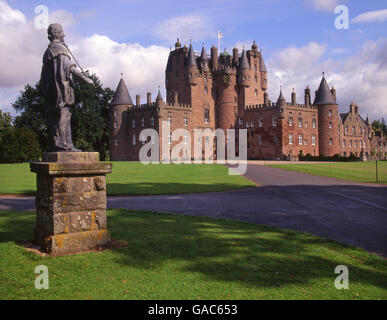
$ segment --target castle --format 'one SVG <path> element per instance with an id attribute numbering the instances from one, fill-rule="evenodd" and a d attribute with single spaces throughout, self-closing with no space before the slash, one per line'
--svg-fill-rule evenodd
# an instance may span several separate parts
<path id="1" fill-rule="evenodd" d="M 162 136 L 161 123 L 166 120 L 171 132 L 181 128 L 187 130 L 192 136 L 195 129 L 237 129 L 247 129 L 247 159 L 296 159 L 300 153 L 304 154 L 332 156 L 338 154 L 345 156 L 351 155 L 368 157 L 373 156 L 386 157 L 387 150 L 385 137 L 374 134 L 368 116 L 366 120 L 360 116 L 358 106 L 352 102 L 348 113 L 339 113 L 334 86 L 329 87 L 324 75 L 312 101 L 311 89 L 306 86 L 303 104 L 298 104 L 294 90 L 291 94 L 291 102 L 286 102 L 281 89 L 276 102 L 270 102 L 267 90 L 268 81 L 266 68 L 262 53 L 254 41 L 250 51 L 244 49 L 240 55 L 236 47 L 230 55 L 226 50 L 219 55 L 216 47 L 212 46 L 209 58 L 203 45 L 201 55 L 196 55 L 192 46 L 182 46 L 178 38 L 174 50 L 170 52 L 165 72 L 166 102 L 159 91 L 155 102 L 152 102 L 151 93 L 147 93 L 147 104 L 141 104 L 138 94 L 134 105 L 123 78 L 119 83 L 110 107 L 110 144 L 111 160 L 118 161 L 139 160 L 140 149 L 146 142 L 139 140 L 140 132 L 147 127 L 157 131 L 161 143 Z M 172 141 L 168 136 L 168 142 L 171 149 L 180 141 Z M 190 143 L 193 151 L 193 141 L 183 136 L 182 141 Z M 208 140 L 203 140 L 203 155 Z M 213 156 L 216 158 L 216 148 Z"/>

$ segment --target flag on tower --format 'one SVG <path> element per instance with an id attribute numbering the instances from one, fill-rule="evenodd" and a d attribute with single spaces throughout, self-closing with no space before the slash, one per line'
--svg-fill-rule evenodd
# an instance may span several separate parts
<path id="1" fill-rule="evenodd" d="M 221 31 L 218 31 L 218 39 L 222 39 L 223 37 L 223 35 Z"/>

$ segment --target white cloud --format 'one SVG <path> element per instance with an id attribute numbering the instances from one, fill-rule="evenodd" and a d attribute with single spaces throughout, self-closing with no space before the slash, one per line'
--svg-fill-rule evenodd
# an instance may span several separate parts
<path id="1" fill-rule="evenodd" d="M 337 5 L 341 4 L 344 1 L 336 0 L 307 0 L 316 10 L 329 11 L 333 11 Z"/>
<path id="2" fill-rule="evenodd" d="M 66 40 L 77 59 L 84 69 L 88 69 L 93 73 L 97 74 L 104 86 L 110 86 L 114 91 L 119 81 L 121 72 L 124 73 L 124 77 L 131 95 L 141 94 L 144 99 L 147 90 L 155 94 L 159 85 L 164 88 L 164 75 L 169 49 L 164 47 L 156 46 L 144 47 L 136 43 L 127 43 L 121 44 L 114 41 L 105 36 L 95 34 L 89 37 L 83 38 L 71 33 L 71 27 L 78 22 L 72 13 L 62 10 L 50 13 L 50 22 L 59 22 L 65 27 Z M 27 83 L 34 85 L 39 80 L 41 71 L 43 54 L 48 45 L 47 34 L 45 30 L 35 29 L 33 20 L 28 21 L 23 13 L 13 9 L 4 1 L 0 0 L 0 109 L 10 111 L 11 104 Z"/>
<path id="3" fill-rule="evenodd" d="M 177 17 L 165 20 L 158 25 L 154 31 L 154 35 L 161 39 L 166 40 L 170 42 L 176 40 L 176 38 L 180 38 L 180 41 L 189 41 L 190 39 L 194 41 L 199 41 L 207 39 L 216 37 L 216 32 L 207 18 L 203 16 L 199 15 L 185 15 L 183 16 Z"/>
<path id="4" fill-rule="evenodd" d="M 360 14 L 353 19 L 352 18 L 351 22 L 356 23 L 365 23 L 382 22 L 387 21 L 387 9 L 383 9 L 383 10 L 370 11 Z"/>
<path id="5" fill-rule="evenodd" d="M 291 47 L 275 53 L 272 58 L 267 60 L 267 65 L 269 73 L 269 95 L 274 102 L 277 98 L 279 93 L 279 86 L 282 85 L 285 98 L 289 101 L 292 88 L 296 90 L 298 103 L 304 103 L 304 90 L 307 84 L 311 87 L 312 99 L 321 79 L 321 72 L 324 71 L 329 84 L 336 87 L 340 112 L 347 112 L 351 101 L 358 103 L 360 113 L 365 116 L 369 114 L 371 119 L 377 119 L 381 117 L 387 117 L 386 103 L 387 99 L 387 55 L 385 51 L 387 47 L 387 39 L 382 39 L 378 41 L 370 41 L 365 43 L 361 51 L 349 57 L 340 60 L 322 59 L 323 55 L 328 51 L 328 47 L 322 44 L 312 43 L 302 47 Z"/>

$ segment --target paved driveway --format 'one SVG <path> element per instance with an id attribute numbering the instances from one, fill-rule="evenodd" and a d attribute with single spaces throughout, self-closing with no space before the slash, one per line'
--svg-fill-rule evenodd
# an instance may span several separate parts
<path id="1" fill-rule="evenodd" d="M 306 174 L 258 165 L 249 165 L 246 176 L 256 182 L 259 186 L 243 190 L 198 194 L 137 197 L 108 197 L 108 208 L 120 208 L 169 212 L 192 215 L 233 219 L 308 232 L 320 236 L 336 240 L 350 245 L 359 246 L 387 257 L 387 186 L 357 183 Z M 12 208 L 12 200 L 0 199 L 0 209 Z M 18 199 L 19 207 L 22 203 L 33 208 L 33 199 Z"/>

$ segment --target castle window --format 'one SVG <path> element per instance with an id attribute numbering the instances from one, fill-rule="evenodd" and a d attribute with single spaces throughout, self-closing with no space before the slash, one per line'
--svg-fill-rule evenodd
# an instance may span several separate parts
<path id="1" fill-rule="evenodd" d="M 189 133 L 185 132 L 183 138 L 183 143 L 186 144 L 188 143 L 188 134 Z"/>
<path id="2" fill-rule="evenodd" d="M 118 126 L 118 122 L 116 119 L 114 123 L 114 128 L 117 128 Z"/>
<path id="3" fill-rule="evenodd" d="M 145 123 L 145 122 L 144 118 L 141 118 L 141 127 L 144 127 Z"/>
<path id="4" fill-rule="evenodd" d="M 205 87 L 204 90 L 205 94 L 208 94 L 208 87 Z"/>
<path id="5" fill-rule="evenodd" d="M 332 109 L 329 109 L 329 117 L 332 117 Z"/>
<path id="6" fill-rule="evenodd" d="M 344 138 L 343 142 L 343 146 L 346 147 L 346 140 Z"/>
<path id="7" fill-rule="evenodd" d="M 254 79 L 256 83 L 258 82 L 258 78 L 256 74 L 254 78 Z"/>
<path id="8" fill-rule="evenodd" d="M 263 120 L 261 119 L 259 119 L 259 127 L 262 128 L 263 126 Z"/>
<path id="9" fill-rule="evenodd" d="M 136 136 L 134 133 L 132 136 L 132 144 L 135 145 L 136 145 Z"/>
<path id="10" fill-rule="evenodd" d="M 118 145 L 118 140 L 116 137 L 114 140 L 114 146 L 117 147 Z"/>
<path id="11" fill-rule="evenodd" d="M 250 126 L 253 128 L 254 126 L 254 122 L 251 122 Z"/>
<path id="12" fill-rule="evenodd" d="M 329 145 L 333 145 L 333 139 L 331 138 L 329 138 Z"/>
<path id="13" fill-rule="evenodd" d="M 204 75 L 204 81 L 206 84 L 208 80 L 207 75 Z"/>
<path id="14" fill-rule="evenodd" d="M 150 119 L 150 125 L 153 126 L 155 125 L 155 119 L 153 115 Z"/>
<path id="15" fill-rule="evenodd" d="M 355 147 L 356 149 L 357 147 L 357 140 L 354 141 Z"/>
<path id="16" fill-rule="evenodd" d="M 207 109 L 205 109 L 204 116 L 204 123 L 208 124 L 209 122 L 209 110 Z"/>
<path id="17" fill-rule="evenodd" d="M 261 145 L 262 145 L 262 135 L 258 135 L 258 144 Z"/>
<path id="18" fill-rule="evenodd" d="M 352 134 L 355 135 L 356 134 L 356 130 L 354 125 L 352 128 Z"/>
<path id="19" fill-rule="evenodd" d="M 258 91 L 259 90 L 255 89 L 255 96 L 258 96 Z"/>
<path id="20" fill-rule="evenodd" d="M 186 117 L 184 117 L 184 126 L 187 126 L 188 124 L 188 118 Z"/>
<path id="21" fill-rule="evenodd" d="M 308 128 L 308 122 L 305 122 L 304 125 L 305 128 Z"/>
<path id="22" fill-rule="evenodd" d="M 293 145 L 293 134 L 289 134 L 288 137 L 290 146 L 291 145 Z"/>
<path id="23" fill-rule="evenodd" d="M 189 74 L 189 79 L 193 78 L 192 77 L 192 73 Z"/>
<path id="24" fill-rule="evenodd" d="M 316 144 L 316 135 L 312 135 L 311 139 L 311 143 L 314 147 Z"/>
<path id="25" fill-rule="evenodd" d="M 352 148 L 352 140 L 350 140 L 349 143 L 349 147 Z"/>
<path id="26" fill-rule="evenodd" d="M 132 119 L 132 128 L 135 128 L 136 127 L 136 123 L 135 119 Z"/>
<path id="27" fill-rule="evenodd" d="M 301 128 L 302 128 L 302 118 L 299 118 L 298 121 L 298 127 Z"/>
<path id="28" fill-rule="evenodd" d="M 348 134 L 348 127 L 346 125 L 344 129 L 346 130 L 344 130 L 346 135 Z"/>
<path id="29" fill-rule="evenodd" d="M 299 141 L 299 145 L 303 145 L 303 135 L 301 134 L 298 135 Z"/>
<path id="30" fill-rule="evenodd" d="M 359 130 L 359 134 L 362 135 L 363 134 L 362 131 L 362 127 L 360 127 Z"/>
<path id="31" fill-rule="evenodd" d="M 172 119 L 171 116 L 168 116 L 167 121 L 167 123 L 170 127 Z"/>
<path id="32" fill-rule="evenodd" d="M 308 145 L 308 140 L 306 139 L 305 138 L 304 143 L 305 146 Z"/>
<path id="33" fill-rule="evenodd" d="M 293 118 L 291 117 L 289 117 L 289 126 L 293 126 Z"/>
<path id="34" fill-rule="evenodd" d="M 332 128 L 332 122 L 329 122 L 329 128 Z"/>
<path id="35" fill-rule="evenodd" d="M 114 112 L 114 117 L 116 121 L 118 118 L 118 112 L 116 109 Z"/>
<path id="36" fill-rule="evenodd" d="M 316 119 L 313 119 L 312 122 L 312 128 L 316 128 Z"/>
<path id="37" fill-rule="evenodd" d="M 171 144 L 172 142 L 172 133 L 169 133 L 168 136 L 168 144 Z"/>
<path id="38" fill-rule="evenodd" d="M 273 118 L 272 121 L 272 126 L 275 127 L 277 126 L 277 118 Z"/>

